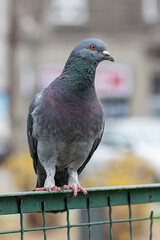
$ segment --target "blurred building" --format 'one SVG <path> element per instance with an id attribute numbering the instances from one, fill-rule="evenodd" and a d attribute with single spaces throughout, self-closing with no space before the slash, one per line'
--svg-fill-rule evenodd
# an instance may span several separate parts
<path id="1" fill-rule="evenodd" d="M 8 60 L 10 72 L 9 84 L 11 101 L 12 131 L 13 135 L 12 139 L 17 139 L 15 144 L 22 147 L 26 146 L 26 121 L 29 104 L 35 93 L 50 82 L 58 75 L 74 46 L 82 39 L 93 37 L 103 39 L 107 44 L 108 50 L 115 59 L 116 63 L 101 63 L 97 70 L 97 80 L 96 84 L 98 93 L 104 104 L 107 117 L 156 115 L 160 117 L 160 8 L 160 0 L 111 0 L 113 1 L 105 0 L 33 0 L 6 0 L 10 6 L 8 18 L 10 21 L 10 34 L 8 34 L 8 49 L 10 49 L 10 57 Z"/>
<path id="2" fill-rule="evenodd" d="M 10 62 L 9 58 L 10 52 L 9 35 L 10 29 L 10 4 L 9 0 L 5 0 L 7 1 L 1 1 L 0 4 L 0 162 L 3 160 L 10 148 L 9 143 L 9 142 L 11 135 L 11 131 L 10 110 Z"/>

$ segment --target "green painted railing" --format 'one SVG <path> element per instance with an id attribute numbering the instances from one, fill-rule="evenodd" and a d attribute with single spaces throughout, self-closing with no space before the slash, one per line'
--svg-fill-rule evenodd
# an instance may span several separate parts
<path id="1" fill-rule="evenodd" d="M 67 228 L 67 239 L 70 240 L 71 239 L 70 234 L 71 228 L 79 227 L 88 226 L 88 239 L 92 240 L 92 229 L 96 225 L 109 224 L 110 234 L 110 240 L 114 239 L 113 238 L 113 224 L 118 223 L 128 222 L 128 228 L 130 235 L 130 239 L 133 240 L 133 222 L 140 221 L 150 221 L 150 233 L 148 239 L 152 240 L 153 228 L 153 223 L 155 219 L 160 219 L 160 209 L 157 209 L 156 216 L 151 209 L 150 215 L 147 217 L 136 218 L 132 218 L 132 204 L 139 204 L 160 202 L 160 184 L 153 184 L 149 185 L 144 185 L 126 186 L 118 187 L 96 188 L 91 188 L 87 189 L 88 196 L 84 196 L 81 192 L 78 192 L 78 196 L 74 199 L 72 191 L 56 192 L 29 192 L 4 194 L 0 194 L 0 215 L 16 214 L 20 214 L 20 228 L 16 230 L 12 230 L 6 231 L 0 230 L 0 235 L 5 234 L 9 234 L 20 233 L 21 240 L 25 239 L 25 232 L 38 231 L 43 231 L 43 239 L 47 240 L 47 230 Z M 52 211 L 63 211 L 66 210 L 66 225 L 54 226 L 46 227 L 46 217 L 45 213 Z M 24 224 L 23 221 L 25 213 L 31 213 L 33 212 L 41 212 L 43 221 L 43 226 L 35 228 L 24 228 Z M 73 224 L 70 223 L 70 209 L 87 209 L 88 221 L 83 223 Z M 104 221 L 91 221 L 91 208 L 100 208 L 102 207 L 108 207 L 109 213 L 108 220 Z M 128 205 L 128 219 L 112 219 L 112 210 L 114 206 L 120 206 L 123 205 Z"/>

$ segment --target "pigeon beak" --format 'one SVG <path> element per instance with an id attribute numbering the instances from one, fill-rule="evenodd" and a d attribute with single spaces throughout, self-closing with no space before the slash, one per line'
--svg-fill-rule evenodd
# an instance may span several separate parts
<path id="1" fill-rule="evenodd" d="M 105 59 L 110 61 L 114 62 L 114 58 L 111 56 L 109 52 L 105 50 L 105 51 L 102 52 L 102 53 L 105 57 Z"/>
<path id="2" fill-rule="evenodd" d="M 103 55 L 110 56 L 110 53 L 107 51 L 103 51 L 102 53 Z"/>

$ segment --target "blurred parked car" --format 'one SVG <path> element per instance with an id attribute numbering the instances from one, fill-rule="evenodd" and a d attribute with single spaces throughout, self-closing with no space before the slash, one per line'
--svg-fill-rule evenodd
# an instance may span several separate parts
<path id="1" fill-rule="evenodd" d="M 148 118 L 128 118 L 124 119 L 110 120 L 106 123 L 103 137 L 100 145 L 94 154 L 92 160 L 92 165 L 97 168 L 103 167 L 103 163 L 105 163 L 110 160 L 115 159 L 119 159 L 121 155 L 127 152 L 131 152 L 135 155 L 142 158 L 147 160 L 154 169 L 160 174 L 160 119 Z"/>

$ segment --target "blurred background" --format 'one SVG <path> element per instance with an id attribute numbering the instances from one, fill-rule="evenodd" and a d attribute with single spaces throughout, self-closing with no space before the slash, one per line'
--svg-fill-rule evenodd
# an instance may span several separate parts
<path id="1" fill-rule="evenodd" d="M 160 174 L 160 0 L 111 0 L 66 0 L 0 0 L 0 7 L 0 165 L 0 192 L 22 191 L 31 190 L 35 187 L 36 179 L 28 149 L 26 134 L 26 122 L 29 105 L 35 94 L 47 85 L 59 75 L 71 51 L 78 42 L 85 38 L 99 38 L 105 41 L 107 45 L 107 49 L 115 59 L 115 63 L 107 62 L 102 63 L 98 66 L 96 78 L 96 89 L 105 109 L 106 125 L 104 136 L 100 146 L 82 175 L 81 182 L 86 187 L 137 184 L 158 182 Z M 115 239 L 128 239 L 123 230 L 122 237 L 120 233 Z M 143 239 L 139 226 L 140 237 L 135 239 Z M 78 239 L 78 232 L 74 239 Z"/>

